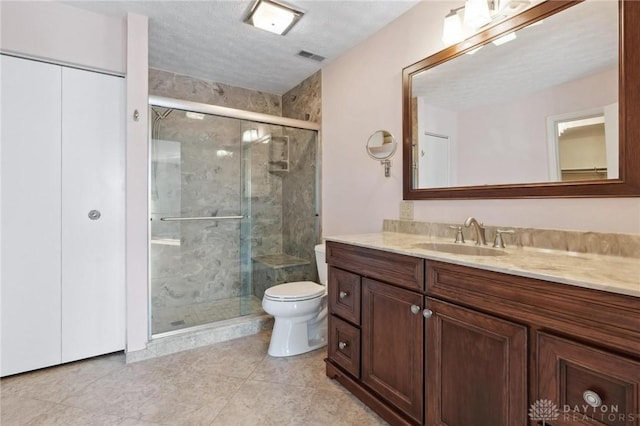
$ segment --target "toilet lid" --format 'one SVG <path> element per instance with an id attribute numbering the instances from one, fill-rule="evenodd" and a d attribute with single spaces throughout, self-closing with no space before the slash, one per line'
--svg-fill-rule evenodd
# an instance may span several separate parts
<path id="1" fill-rule="evenodd" d="M 306 300 L 321 296 L 325 293 L 325 287 L 316 283 L 309 281 L 300 281 L 298 282 L 294 282 L 277 285 L 269 288 L 265 291 L 265 297 L 271 300 L 290 301 L 297 301 Z"/>

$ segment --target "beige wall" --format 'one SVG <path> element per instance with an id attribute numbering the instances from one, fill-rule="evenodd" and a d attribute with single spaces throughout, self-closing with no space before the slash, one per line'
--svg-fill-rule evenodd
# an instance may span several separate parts
<path id="1" fill-rule="evenodd" d="M 126 48 L 127 26 L 123 19 L 97 14 L 67 5 L 46 1 L 1 1 L 0 6 L 1 24 L 0 49 L 5 52 L 61 64 L 122 75 L 126 74 Z"/>
<path id="2" fill-rule="evenodd" d="M 398 218 L 398 204 L 402 197 L 402 154 L 399 150 L 393 159 L 391 177 L 385 179 L 381 165 L 368 157 L 364 148 L 369 135 L 378 129 L 384 128 L 394 134 L 400 143 L 402 138 L 401 95 L 401 76 L 402 68 L 442 49 L 440 38 L 443 17 L 451 8 L 459 6 L 459 2 L 424 1 L 382 30 L 325 67 L 322 73 L 323 101 L 323 234 L 328 235 L 381 231 L 383 218 Z M 470 214 L 490 225 L 597 231 L 604 232 L 640 233 L 640 198 L 625 199 L 588 199 L 415 201 L 414 206 L 415 220 L 462 223 Z"/>

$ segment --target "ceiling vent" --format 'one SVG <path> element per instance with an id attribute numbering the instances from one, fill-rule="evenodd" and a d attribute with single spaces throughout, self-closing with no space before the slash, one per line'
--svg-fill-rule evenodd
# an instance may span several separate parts
<path id="1" fill-rule="evenodd" d="M 302 50 L 298 53 L 298 57 L 299 56 L 313 60 L 320 62 L 327 58 L 324 57 L 307 51 Z"/>

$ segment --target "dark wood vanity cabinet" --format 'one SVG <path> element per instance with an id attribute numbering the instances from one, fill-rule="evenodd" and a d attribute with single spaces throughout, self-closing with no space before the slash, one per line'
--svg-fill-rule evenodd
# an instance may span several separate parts
<path id="1" fill-rule="evenodd" d="M 327 261 L 329 265 L 329 334 L 327 368 L 327 375 L 339 381 L 348 389 L 393 425 L 420 425 L 423 421 L 424 385 L 424 324 L 423 315 L 424 259 L 336 243 L 327 242 Z"/>
<path id="2" fill-rule="evenodd" d="M 329 265 L 329 339 L 327 375 L 337 380 L 392 425 L 466 426 L 575 425 L 640 426 L 640 298 L 533 279 L 338 243 L 327 242 L 327 261 Z"/>
<path id="3" fill-rule="evenodd" d="M 426 306 L 431 315 L 426 322 L 426 425 L 472 425 L 476 426 L 523 425 L 527 422 L 526 404 L 527 400 L 527 330 L 525 326 L 427 297 Z"/>
<path id="4" fill-rule="evenodd" d="M 427 307 L 433 311 L 432 319 L 443 315 L 463 328 L 468 324 L 480 333 L 490 332 L 489 323 L 509 324 L 522 331 L 509 337 L 496 330 L 490 334 L 498 340 L 503 339 L 503 348 L 512 358 L 510 365 L 504 364 L 507 356 L 503 356 L 503 389 L 517 395 L 521 402 L 505 397 L 503 403 L 508 405 L 514 417 L 503 417 L 484 423 L 476 421 L 472 424 L 514 425 L 537 424 L 572 426 L 579 425 L 640 426 L 640 298 L 438 262 L 429 262 L 427 270 Z M 470 423 L 444 421 L 437 417 L 433 420 L 433 410 L 447 405 L 447 395 L 436 388 L 433 393 L 433 376 L 441 373 L 430 371 L 431 362 L 427 362 L 427 425 L 463 426 Z M 443 336 L 456 332 L 427 321 L 426 359 L 436 356 L 428 345 L 435 339 L 434 347 L 439 351 L 438 332 Z M 483 360 L 478 368 L 493 368 L 498 376 L 499 365 Z M 526 387 L 520 386 L 516 377 L 519 371 L 526 372 Z M 476 318 L 461 323 L 459 316 L 461 309 L 471 312 L 467 318 Z M 462 361 L 442 355 L 442 360 L 462 367 Z M 589 407 L 589 402 L 600 404 L 598 408 Z M 522 364 L 522 354 L 527 356 L 523 369 Z M 436 363 L 436 370 L 445 368 Z M 469 415 L 482 409 L 474 408 Z M 442 301 L 453 306 L 443 306 Z"/>
<path id="5" fill-rule="evenodd" d="M 538 394 L 556 403 L 559 412 L 557 417 L 547 423 L 555 425 L 568 425 L 583 424 L 603 426 L 623 426 L 640 424 L 640 362 L 591 346 L 542 332 L 537 334 L 537 372 Z"/>
<path id="6" fill-rule="evenodd" d="M 422 310 L 422 294 L 363 277 L 362 288 L 362 382 L 415 421 L 421 424 L 423 416 L 423 338 L 424 334 Z"/>

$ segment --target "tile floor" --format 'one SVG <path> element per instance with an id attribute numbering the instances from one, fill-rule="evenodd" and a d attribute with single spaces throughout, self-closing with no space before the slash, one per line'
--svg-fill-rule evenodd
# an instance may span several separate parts
<path id="1" fill-rule="evenodd" d="M 114 354 L 10 377 L 0 380 L 1 406 L 0 424 L 4 426 L 23 425 L 173 425 L 251 426 L 286 425 L 355 425 L 362 426 L 387 424 L 338 384 L 325 376 L 323 359 L 326 355 L 326 348 L 289 358 L 274 358 L 267 355 L 269 332 L 259 334 L 218 344 L 127 365 L 122 354 Z"/>

